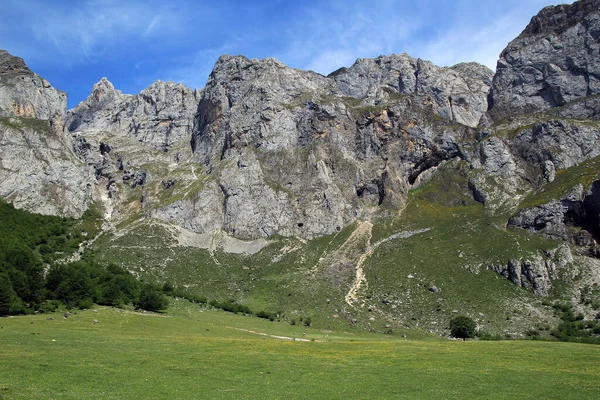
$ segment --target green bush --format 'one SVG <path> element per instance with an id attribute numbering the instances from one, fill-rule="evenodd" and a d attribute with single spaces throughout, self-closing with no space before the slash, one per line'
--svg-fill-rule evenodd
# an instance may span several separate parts
<path id="1" fill-rule="evenodd" d="M 173 295 L 174 291 L 174 288 L 170 281 L 167 280 L 163 285 L 162 288 L 163 293 L 167 294 L 168 295 Z"/>
<path id="2" fill-rule="evenodd" d="M 164 294 L 158 289 L 151 285 L 144 285 L 141 290 L 140 294 L 139 299 L 136 305 L 138 309 L 142 309 L 150 311 L 160 311 L 166 309 L 168 306 L 168 301 Z"/>
<path id="3" fill-rule="evenodd" d="M 276 314 L 270 312 L 264 311 L 260 310 L 262 311 L 257 312 L 255 315 L 259 318 L 269 319 L 270 321 L 274 321 L 276 318 Z"/>
<path id="4" fill-rule="evenodd" d="M 451 336 L 465 340 L 468 338 L 473 338 L 476 334 L 476 322 L 471 318 L 467 316 L 458 316 L 450 320 L 449 327 L 451 332 Z"/>
<path id="5" fill-rule="evenodd" d="M 579 313 L 576 316 L 573 312 L 571 304 L 562 304 L 554 307 L 555 308 L 562 321 L 556 328 L 552 330 L 550 334 L 560 341 L 571 342 L 591 343 L 600 344 L 600 322 L 596 320 L 585 320 L 583 314 Z"/>
<path id="6" fill-rule="evenodd" d="M 223 309 L 225 311 L 230 312 L 235 314 L 239 313 L 246 314 L 252 314 L 252 312 L 249 307 L 242 305 L 239 304 L 232 300 L 229 300 L 219 304 L 219 308 Z"/>

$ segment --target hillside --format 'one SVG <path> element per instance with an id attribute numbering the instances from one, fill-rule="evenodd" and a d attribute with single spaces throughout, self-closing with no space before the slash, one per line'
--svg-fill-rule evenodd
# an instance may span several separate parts
<path id="1" fill-rule="evenodd" d="M 251 60 L 242 56 L 220 56 L 204 88 L 192 90 L 179 83 L 157 81 L 137 95 L 123 94 L 104 78 L 94 85 L 88 98 L 72 110 L 65 110 L 65 95 L 29 69 L 22 59 L 0 51 L 0 196 L 17 208 L 47 215 L 80 218 L 89 210 L 100 210 L 102 228 L 77 253 L 103 265 L 116 264 L 147 281 L 160 284 L 169 281 L 188 292 L 220 301 L 233 300 L 254 310 L 268 310 L 289 322 L 308 316 L 317 327 L 353 327 L 377 331 L 417 328 L 445 336 L 450 318 L 463 313 L 475 319 L 481 331 L 508 337 L 522 337 L 528 332 L 543 333 L 560 322 L 553 303 L 568 304 L 587 321 L 595 320 L 600 304 L 600 91 L 600 0 L 581 0 L 572 4 L 544 8 L 501 53 L 496 72 L 473 62 L 443 68 L 405 54 L 362 59 L 327 76 L 290 68 L 275 59 Z"/>

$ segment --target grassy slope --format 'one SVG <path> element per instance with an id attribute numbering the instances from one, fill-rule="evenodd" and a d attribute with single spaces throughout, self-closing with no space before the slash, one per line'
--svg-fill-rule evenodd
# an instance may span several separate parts
<path id="1" fill-rule="evenodd" d="M 210 299 L 226 300 L 230 298 L 249 306 L 256 311 L 282 312 L 284 321 L 310 316 L 315 326 L 339 328 L 353 325 L 382 332 L 386 325 L 392 325 L 395 334 L 401 334 L 403 329 L 416 326 L 443 334 L 450 318 L 458 313 L 468 314 L 477 320 L 481 329 L 494 334 L 512 334 L 556 323 L 550 307 L 546 307 L 527 290 L 519 288 L 486 267 L 490 264 L 506 264 L 509 259 L 526 257 L 557 246 L 554 242 L 518 229 L 504 229 L 507 216 L 490 216 L 480 204 L 473 201 L 467 185 L 469 171 L 463 163 L 443 167 L 433 180 L 410 193 L 407 207 L 398 218 L 374 221 L 371 245 L 401 230 L 432 229 L 406 239 L 391 240 L 380 245 L 364 264 L 367 283 L 359 293 L 369 307 L 352 307 L 345 303 L 344 298 L 355 276 L 356 256 L 340 262 L 340 250 L 357 225 L 351 225 L 337 234 L 303 243 L 296 239 L 276 238 L 259 253 L 251 256 L 226 254 L 217 250 L 211 255 L 208 250 L 176 246 L 164 227 L 141 223 L 127 235 L 114 239 L 108 236 L 98 240 L 96 253 L 99 260 L 118 263 L 138 272 L 145 279 L 171 282 Z M 367 248 L 366 236 L 349 250 L 359 253 Z M 437 293 L 430 293 L 431 284 L 441 290 Z"/>
<path id="2" fill-rule="evenodd" d="M 545 185 L 539 190 L 529 193 L 521 203 L 520 208 L 525 209 L 541 205 L 549 202 L 553 200 L 560 199 L 569 193 L 575 186 L 579 184 L 583 185 L 584 191 L 587 191 L 591 184 L 596 180 L 600 179 L 600 156 L 582 162 L 578 165 L 565 170 L 558 170 L 554 181 Z"/>
<path id="3" fill-rule="evenodd" d="M 596 398 L 600 387 L 600 346 L 528 341 L 472 342 L 430 340 L 414 341 L 367 333 L 355 334 L 324 332 L 311 328 L 303 328 L 220 312 L 201 312 L 182 306 L 166 316 L 143 315 L 101 307 L 98 313 L 82 311 L 66 320 L 58 313 L 49 321 L 45 315 L 0 319 L 0 399 L 99 398 L 107 399 L 194 398 L 248 399 L 253 398 L 321 398 L 326 399 L 371 398 Z M 236 327 L 264 333 L 317 339 L 313 342 L 285 341 L 237 330 Z"/>
<path id="4" fill-rule="evenodd" d="M 210 299 L 225 300 L 230 298 L 249 306 L 256 311 L 263 310 L 284 313 L 287 320 L 311 317 L 312 322 L 324 327 L 347 325 L 340 308 L 353 272 L 351 266 L 343 277 L 348 278 L 343 282 L 332 282 L 324 275 L 328 273 L 317 266 L 319 259 L 331 249 L 339 247 L 352 231 L 353 225 L 337 234 L 317 239 L 305 245 L 295 239 L 276 238 L 259 253 L 251 256 L 228 254 L 218 251 L 211 255 L 208 250 L 189 247 L 169 246 L 173 245 L 164 228 L 142 224 L 128 235 L 113 240 L 109 237 L 100 238 L 95 258 L 105 262 L 115 262 L 137 272 L 143 279 L 164 281 L 168 279 L 177 286 L 185 286 L 188 291 L 205 296 Z"/>
<path id="5" fill-rule="evenodd" d="M 542 323 L 547 323 L 550 312 L 539 313 L 524 304 L 543 308 L 539 300 L 528 291 L 517 287 L 487 267 L 491 264 L 506 264 L 511 258 L 525 258 L 544 250 L 556 247 L 557 243 L 519 229 L 504 229 L 505 217 L 488 215 L 482 205 L 475 202 L 468 196 L 467 177 L 469 171 L 459 165 L 444 170 L 428 183 L 410 193 L 407 207 L 399 217 L 376 226 L 374 230 L 374 240 L 379 240 L 398 230 L 431 229 L 410 238 L 384 243 L 367 263 L 366 268 L 370 294 L 381 311 L 397 314 L 405 321 L 410 320 L 418 322 L 427 329 L 435 329 L 441 322 L 445 327 L 449 319 L 457 313 L 466 314 L 477 320 L 481 329 L 498 334 L 521 332 Z M 383 298 L 396 304 L 396 310 L 380 303 Z M 434 294 L 428 290 L 434 285 L 440 291 Z"/>

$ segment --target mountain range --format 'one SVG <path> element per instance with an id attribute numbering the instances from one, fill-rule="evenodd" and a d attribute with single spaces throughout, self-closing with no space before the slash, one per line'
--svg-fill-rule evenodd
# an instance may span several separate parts
<path id="1" fill-rule="evenodd" d="M 595 316 L 594 303 L 600 292 L 600 0 L 579 0 L 572 4 L 544 8 L 501 53 L 495 72 L 475 62 L 443 67 L 402 54 L 359 60 L 326 76 L 287 67 L 276 59 L 251 60 L 241 56 L 220 56 L 204 88 L 193 90 L 179 83 L 157 81 L 137 95 L 122 94 L 105 77 L 95 84 L 86 100 L 67 111 L 65 94 L 28 68 L 23 60 L 0 49 L 0 197 L 17 207 L 34 213 L 79 218 L 87 211 L 97 210 L 101 232 L 82 246 L 101 262 L 116 262 L 146 279 L 174 282 L 193 291 L 265 307 L 289 316 L 311 314 L 318 325 L 329 326 L 337 321 L 371 329 L 386 326 L 417 326 L 438 333 L 445 333 L 447 319 L 457 312 L 469 314 L 486 330 L 516 335 L 555 319 L 543 297 L 570 300 L 587 319 Z"/>

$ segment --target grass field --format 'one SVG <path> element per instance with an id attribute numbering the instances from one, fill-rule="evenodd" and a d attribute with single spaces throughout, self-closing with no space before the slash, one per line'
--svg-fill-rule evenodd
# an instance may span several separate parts
<path id="1" fill-rule="evenodd" d="M 364 331 L 334 332 L 212 311 L 203 312 L 182 301 L 175 301 L 168 315 L 143 314 L 110 308 L 98 308 L 98 312 L 80 311 L 66 319 L 55 313 L 50 321 L 47 315 L 16 317 L 0 319 L 0 399 L 153 399 L 277 399 L 469 398 L 594 399 L 600 398 L 600 346 L 534 341 L 449 341 L 433 337 L 407 337 L 373 334 Z M 306 341 L 280 339 L 266 335 L 293 337 Z"/>

